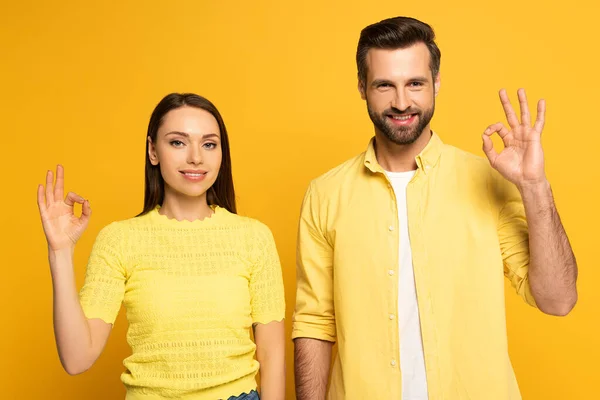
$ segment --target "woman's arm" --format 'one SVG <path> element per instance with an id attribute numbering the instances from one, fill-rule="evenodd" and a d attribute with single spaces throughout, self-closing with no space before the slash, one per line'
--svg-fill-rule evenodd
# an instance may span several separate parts
<path id="1" fill-rule="evenodd" d="M 48 243 L 49 261 L 53 285 L 54 332 L 60 360 L 66 372 L 72 375 L 81 373 L 90 368 L 102 352 L 111 330 L 112 325 L 98 319 L 88 320 L 85 316 L 81 306 L 75 284 L 73 257 L 75 245 L 87 227 L 91 213 L 90 204 L 80 196 L 70 192 L 63 200 L 64 172 L 62 167 L 58 165 L 55 185 L 52 172 L 48 170 L 45 189 L 42 184 L 38 188 L 38 204 L 44 230 Z M 74 215 L 74 203 L 82 204 L 82 215 L 78 217 Z"/>
<path id="2" fill-rule="evenodd" d="M 283 321 L 273 321 L 266 324 L 262 324 L 258 323 L 253 325 L 255 341 L 257 348 L 256 353 L 258 362 L 260 363 L 260 394 L 262 400 L 281 400 L 285 399 L 285 330 Z"/>
<path id="3" fill-rule="evenodd" d="M 64 369 L 71 375 L 79 374 L 90 368 L 100 355 L 107 341 L 113 326 L 99 319 L 88 320 L 83 312 L 76 289 L 73 268 L 73 251 L 69 249 L 54 251 L 49 249 L 49 257 L 53 286 L 53 315 L 55 338 L 59 356 Z"/>

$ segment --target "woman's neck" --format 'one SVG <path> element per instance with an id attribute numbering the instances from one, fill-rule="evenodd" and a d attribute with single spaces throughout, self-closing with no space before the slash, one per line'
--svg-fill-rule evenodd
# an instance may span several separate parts
<path id="1" fill-rule="evenodd" d="M 179 221 L 186 220 L 191 221 L 204 219 L 211 216 L 214 212 L 212 208 L 208 205 L 207 200 L 206 193 L 201 196 L 195 197 L 191 197 L 180 194 L 176 194 L 165 188 L 165 196 L 161 207 L 159 213 L 166 216 L 171 219 L 175 219 Z"/>

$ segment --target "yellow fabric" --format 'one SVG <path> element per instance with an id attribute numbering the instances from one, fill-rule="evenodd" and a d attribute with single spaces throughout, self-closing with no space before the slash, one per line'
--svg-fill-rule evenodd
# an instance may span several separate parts
<path id="1" fill-rule="evenodd" d="M 508 354 L 505 315 L 503 275 L 508 277 L 519 294 L 531 305 L 536 306 L 528 284 L 528 234 L 523 205 L 518 190 L 490 167 L 488 161 L 444 144 L 434 133 L 427 146 L 416 159 L 418 169 L 407 188 L 408 223 L 422 332 L 429 396 L 430 400 L 479 399 L 494 400 L 521 399 Z M 293 323 L 293 338 L 304 337 L 337 342 L 338 350 L 335 357 L 328 399 L 401 399 L 401 375 L 399 358 L 398 307 L 398 266 L 399 228 L 397 206 L 392 186 L 376 159 L 372 139 L 366 152 L 348 161 L 311 182 L 304 199 L 299 228 L 297 271 L 297 300 Z"/>
<path id="2" fill-rule="evenodd" d="M 285 305 L 281 267 L 274 240 L 269 229 L 258 221 L 233 214 L 222 208 L 215 207 L 215 213 L 209 218 L 192 222 L 169 219 L 155 210 L 143 216 L 110 224 L 99 233 L 90 256 L 84 285 L 79 295 L 86 318 L 98 318 L 113 324 L 123 301 L 129 324 L 127 339 L 133 354 L 124 360 L 126 370 L 121 377 L 127 389 L 127 399 L 152 399 L 166 397 L 185 399 L 214 399 L 240 395 L 256 388 L 255 376 L 260 364 L 254 359 L 255 345 L 249 336 L 252 323 L 265 323 L 284 319 Z"/>

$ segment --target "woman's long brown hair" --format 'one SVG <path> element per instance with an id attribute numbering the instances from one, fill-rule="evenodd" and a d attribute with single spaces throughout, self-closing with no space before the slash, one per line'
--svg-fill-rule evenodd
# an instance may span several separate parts
<path id="1" fill-rule="evenodd" d="M 151 138 L 152 142 L 156 144 L 158 131 L 166 114 L 170 111 L 185 106 L 200 108 L 210 113 L 216 120 L 219 127 L 221 139 L 222 160 L 217 179 L 207 192 L 207 201 L 209 205 L 216 205 L 224 208 L 231 212 L 236 213 L 236 208 L 228 134 L 223 120 L 218 110 L 210 101 L 203 97 L 192 93 L 171 93 L 163 98 L 154 109 L 149 122 L 147 136 Z M 153 210 L 158 206 L 162 206 L 165 191 L 164 184 L 159 165 L 152 165 L 149 156 L 149 144 L 146 137 L 145 187 L 144 204 L 143 211 L 137 216 L 141 216 Z"/>

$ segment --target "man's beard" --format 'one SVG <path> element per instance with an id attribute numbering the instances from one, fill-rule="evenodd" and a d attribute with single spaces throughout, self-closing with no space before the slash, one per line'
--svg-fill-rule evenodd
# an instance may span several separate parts
<path id="1" fill-rule="evenodd" d="M 402 111 L 393 107 L 385 110 L 380 115 L 373 111 L 367 100 L 367 106 L 369 115 L 375 127 L 391 141 L 396 144 L 401 145 L 406 145 L 414 143 L 421 135 L 426 126 L 429 124 L 433 116 L 435 108 L 435 98 L 431 108 L 424 111 L 418 108 L 410 107 Z M 418 120 L 418 124 L 411 126 L 393 126 L 393 122 L 389 121 L 388 115 L 410 115 L 415 113 Z"/>

